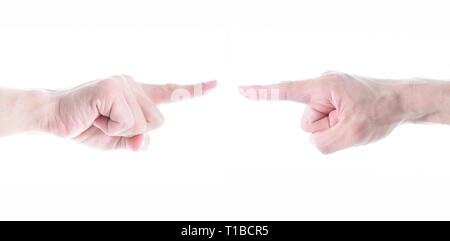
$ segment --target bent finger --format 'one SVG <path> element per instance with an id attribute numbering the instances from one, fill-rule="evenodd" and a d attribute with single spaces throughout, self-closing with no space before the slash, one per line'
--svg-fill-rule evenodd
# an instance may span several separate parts
<path id="1" fill-rule="evenodd" d="M 314 133 L 316 132 L 325 130 L 330 128 L 328 114 L 320 112 L 320 111 L 314 109 L 309 106 L 307 106 L 304 111 L 302 118 L 301 125 L 302 129 L 308 132 Z"/>

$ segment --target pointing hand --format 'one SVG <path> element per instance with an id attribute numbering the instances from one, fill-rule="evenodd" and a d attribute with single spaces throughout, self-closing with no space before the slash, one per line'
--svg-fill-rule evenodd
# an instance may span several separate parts
<path id="1" fill-rule="evenodd" d="M 283 82 L 278 84 L 262 86 L 258 85 L 248 86 L 241 86 L 240 90 L 243 95 L 251 99 L 260 100 L 264 99 L 271 100 L 287 100 L 307 104 L 300 124 L 303 130 L 312 133 L 311 140 L 322 153 L 328 154 L 349 147 L 374 142 L 389 134 L 396 126 L 406 120 L 409 116 L 406 110 L 409 93 L 409 86 L 407 81 L 389 81 L 367 78 L 336 72 L 326 72 L 321 77 L 301 81 Z"/>
<path id="2" fill-rule="evenodd" d="M 183 86 L 174 84 L 158 85 L 146 84 L 137 82 L 129 76 L 115 76 L 102 80 L 94 81 L 66 91 L 52 93 L 53 105 L 49 112 L 47 121 L 44 129 L 49 132 L 62 137 L 72 137 L 79 142 L 101 149 L 119 149 L 124 148 L 136 151 L 146 149 L 149 141 L 148 132 L 163 125 L 164 119 L 157 105 L 191 97 L 201 96 L 216 86 L 216 80 L 200 84 Z"/>

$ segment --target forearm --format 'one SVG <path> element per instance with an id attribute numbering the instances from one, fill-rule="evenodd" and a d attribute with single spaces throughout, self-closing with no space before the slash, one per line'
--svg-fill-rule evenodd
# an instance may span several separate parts
<path id="1" fill-rule="evenodd" d="M 54 101 L 49 91 L 43 90 L 24 90 L 6 89 L 2 88 L 0 91 L 0 136 L 3 136 L 28 131 L 42 131 L 47 128 L 49 117 L 54 106 Z"/>

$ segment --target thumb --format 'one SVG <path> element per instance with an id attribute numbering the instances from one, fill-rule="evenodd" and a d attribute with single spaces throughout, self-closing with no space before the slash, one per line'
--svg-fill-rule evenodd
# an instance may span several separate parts
<path id="1" fill-rule="evenodd" d="M 312 85 L 312 80 L 304 80 L 300 81 L 289 81 L 281 82 L 276 84 L 264 85 L 258 85 L 240 86 L 239 90 L 241 94 L 250 99 L 257 100 L 286 100 L 304 103 L 308 104 L 311 96 L 310 92 Z"/>
<path id="2" fill-rule="evenodd" d="M 144 91 L 149 98 L 156 104 L 169 103 L 192 98 L 202 96 L 206 94 L 217 86 L 217 81 L 215 80 L 210 81 L 192 85 L 186 85 L 168 84 L 160 85 L 146 84 L 142 84 Z"/>

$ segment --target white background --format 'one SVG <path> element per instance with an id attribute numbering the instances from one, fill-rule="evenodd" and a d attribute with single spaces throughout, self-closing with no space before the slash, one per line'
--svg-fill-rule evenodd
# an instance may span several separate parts
<path id="1" fill-rule="evenodd" d="M 160 107 L 166 119 L 165 126 L 151 134 L 151 144 L 148 151 L 140 153 L 122 151 L 104 152 L 79 145 L 71 141 L 39 133 L 23 134 L 0 139 L 0 219 L 88 219 L 209 220 L 398 219 L 448 219 L 450 215 L 450 126 L 405 124 L 376 144 L 346 150 L 327 156 L 321 154 L 308 142 L 309 134 L 300 130 L 299 124 L 304 105 L 292 103 L 254 102 L 241 97 L 237 90 L 239 84 L 268 83 L 314 77 L 329 69 L 367 76 L 392 78 L 425 77 L 443 79 L 450 77 L 450 15 L 446 1 L 142 1 L 56 1 L 1 1 L 0 6 L 0 85 L 19 88 L 69 88 L 87 81 L 116 74 L 129 74 L 139 81 L 151 83 L 188 83 L 218 79 L 218 88 L 205 98 Z"/>

